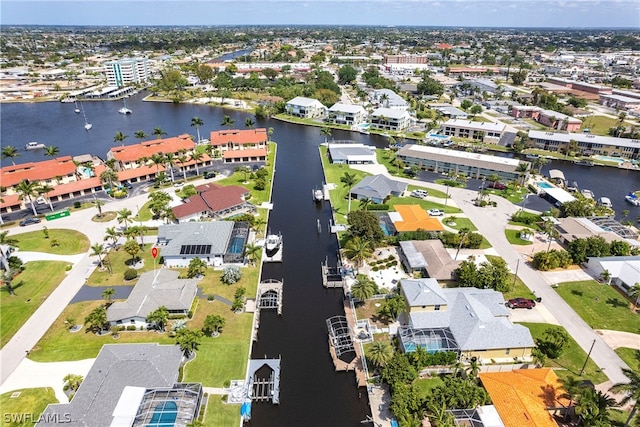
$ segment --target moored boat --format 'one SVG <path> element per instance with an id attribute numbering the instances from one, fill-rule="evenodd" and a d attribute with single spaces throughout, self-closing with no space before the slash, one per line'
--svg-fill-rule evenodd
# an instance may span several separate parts
<path id="1" fill-rule="evenodd" d="M 34 150 L 43 149 L 46 147 L 44 143 L 41 143 L 33 141 L 34 142 L 29 142 L 25 145 L 25 149 L 28 150 Z"/>
<path id="2" fill-rule="evenodd" d="M 324 200 L 324 195 L 322 190 L 318 189 L 314 190 L 314 200 L 318 202 Z"/>
<path id="3" fill-rule="evenodd" d="M 640 206 L 640 199 L 633 193 L 629 193 L 626 197 L 625 195 L 625 200 L 629 203 L 635 206 Z"/>
<path id="4" fill-rule="evenodd" d="M 584 189 L 580 190 L 580 192 L 584 197 L 592 199 L 595 199 L 595 195 L 594 194 L 591 190 L 587 189 Z"/>
<path id="5" fill-rule="evenodd" d="M 265 249 L 268 256 L 271 256 L 276 253 L 280 249 L 282 242 L 282 236 L 279 234 L 271 234 L 267 236 L 265 243 Z"/>
<path id="6" fill-rule="evenodd" d="M 581 166 L 585 166 L 590 167 L 594 166 L 594 162 L 590 160 L 583 159 L 581 160 L 574 161 L 574 164 Z"/>

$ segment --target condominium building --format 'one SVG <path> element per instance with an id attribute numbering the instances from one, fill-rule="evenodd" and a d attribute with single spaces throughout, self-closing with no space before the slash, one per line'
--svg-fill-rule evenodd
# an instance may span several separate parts
<path id="1" fill-rule="evenodd" d="M 104 62 L 104 72 L 109 86 L 114 86 L 121 87 L 133 84 L 147 82 L 150 78 L 150 72 L 148 60 L 143 58 L 130 58 L 113 61 Z"/>
<path id="2" fill-rule="evenodd" d="M 640 140 L 634 139 L 595 135 L 587 133 L 560 133 L 530 130 L 528 135 L 530 143 L 534 148 L 552 151 L 563 151 L 567 149 L 572 140 L 574 140 L 581 155 L 603 155 L 633 159 L 640 159 Z"/>
<path id="3" fill-rule="evenodd" d="M 506 126 L 502 123 L 484 122 L 480 122 L 465 120 L 461 120 L 451 119 L 440 126 L 444 135 L 471 139 L 481 141 L 497 141 L 501 138 Z"/>

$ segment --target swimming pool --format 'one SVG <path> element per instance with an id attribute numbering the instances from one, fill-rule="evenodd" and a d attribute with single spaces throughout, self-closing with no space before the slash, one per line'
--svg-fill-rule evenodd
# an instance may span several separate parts
<path id="1" fill-rule="evenodd" d="M 364 130 L 368 130 L 370 128 L 371 124 L 372 123 L 361 123 L 357 125 L 358 128 Z"/>
<path id="2" fill-rule="evenodd" d="M 241 235 L 234 235 L 230 240 L 229 247 L 228 245 L 227 253 L 234 254 L 241 254 L 243 250 L 244 247 L 245 237 Z"/>
<path id="3" fill-rule="evenodd" d="M 620 163 L 624 163 L 625 160 L 621 158 L 617 157 L 606 156 L 602 155 L 595 155 L 594 158 L 600 160 L 614 162 Z"/>
<path id="4" fill-rule="evenodd" d="M 550 188 L 554 188 L 554 186 L 548 183 L 544 182 L 537 182 L 538 187 L 547 189 Z"/>
<path id="5" fill-rule="evenodd" d="M 153 416 L 149 423 L 146 427 L 174 427 L 176 422 L 178 413 L 177 404 L 172 401 L 165 401 L 160 403 L 155 407 Z"/>
<path id="6" fill-rule="evenodd" d="M 92 169 L 88 167 L 84 166 L 83 165 L 80 169 L 82 175 L 89 177 L 95 176 L 95 175 Z"/>

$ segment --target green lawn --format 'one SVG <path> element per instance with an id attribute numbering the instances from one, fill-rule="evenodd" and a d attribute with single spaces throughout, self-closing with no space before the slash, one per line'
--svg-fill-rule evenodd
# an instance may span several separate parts
<path id="1" fill-rule="evenodd" d="M 432 197 L 436 198 L 445 199 L 446 197 L 446 193 L 442 191 L 430 188 L 426 188 L 427 191 L 428 191 L 429 195 L 428 197 Z M 411 191 L 419 189 L 425 190 L 425 187 L 418 186 L 414 185 L 408 185 L 407 190 Z"/>
<path id="2" fill-rule="evenodd" d="M 217 395 L 209 395 L 204 421 L 204 425 L 208 427 L 221 427 L 236 426 L 240 425 L 240 412 L 241 406 L 234 404 L 227 404 L 221 400 L 223 396 Z"/>
<path id="3" fill-rule="evenodd" d="M 614 350 L 631 369 L 638 371 L 640 371 L 640 351 L 632 348 L 621 347 Z"/>
<path id="4" fill-rule="evenodd" d="M 612 287 L 591 280 L 585 281 L 562 283 L 555 289 L 558 293 L 580 316 L 592 329 L 605 329 L 623 331 L 634 333 L 640 333 L 640 317 L 630 310 L 630 303 Z"/>
<path id="5" fill-rule="evenodd" d="M 2 416 L 0 420 L 0 426 L 14 427 L 23 426 L 33 426 L 35 422 L 48 404 L 59 403 L 52 388 L 29 388 L 5 393 L 0 396 L 0 406 L 2 409 Z M 21 394 L 17 397 L 11 399 L 11 395 L 17 392 Z M 19 419 L 22 415 L 22 420 Z"/>
<path id="6" fill-rule="evenodd" d="M 510 299 L 521 297 L 531 299 L 535 299 L 536 295 L 528 288 L 520 278 L 516 278 L 515 286 L 513 286 L 513 282 L 514 274 L 510 274 L 509 282 L 511 285 L 509 292 L 504 292 L 503 296 L 506 302 Z"/>
<path id="7" fill-rule="evenodd" d="M 123 277 L 124 273 L 129 267 L 126 262 L 131 260 L 131 256 L 120 245 L 118 251 L 110 250 L 107 256 L 103 255 L 104 262 L 110 261 L 113 274 L 110 274 L 107 268 L 100 272 L 100 269 L 95 269 L 88 279 L 87 284 L 90 286 L 115 286 L 130 285 L 136 283 L 136 281 L 126 282 Z M 137 257 L 142 259 L 144 263 L 142 269 L 137 269 L 138 277 L 144 272 L 154 270 L 154 261 L 151 252 L 151 245 L 146 243 L 144 249 L 137 254 Z M 162 268 L 159 264 L 159 259 L 155 259 L 155 268 Z"/>
<path id="8" fill-rule="evenodd" d="M 569 335 L 569 339 L 561 355 L 558 359 L 552 359 L 548 360 L 546 366 L 556 369 L 556 373 L 560 379 L 564 380 L 571 376 L 582 379 L 589 379 L 595 384 L 599 384 L 608 380 L 606 376 L 590 358 L 582 376 L 578 376 L 587 356 L 586 352 Z M 544 339 L 544 331 L 549 328 L 558 329 L 564 329 L 562 327 L 550 324 L 540 323 L 520 323 L 530 329 L 534 340 L 540 339 Z"/>
<path id="9" fill-rule="evenodd" d="M 519 237 L 521 230 L 507 229 L 506 228 L 505 232 L 507 239 L 511 244 L 516 245 L 532 245 L 533 243 L 532 241 L 524 240 Z"/>
<path id="10" fill-rule="evenodd" d="M 456 217 L 455 215 L 447 217 L 442 221 L 449 227 L 458 230 L 465 228 L 469 229 L 471 231 L 477 231 L 477 228 L 472 222 L 469 218 L 463 217 Z M 455 222 L 455 225 L 452 223 Z"/>
<path id="11" fill-rule="evenodd" d="M 48 229 L 49 239 L 45 238 L 44 232 L 40 230 L 10 236 L 18 242 L 15 245 L 22 251 L 42 252 L 61 255 L 81 254 L 88 251 L 90 244 L 89 240 L 83 233 L 69 229 Z M 50 245 L 52 241 L 56 241 L 60 244 L 56 246 Z"/>
<path id="12" fill-rule="evenodd" d="M 0 345 L 4 346 L 19 329 L 40 306 L 65 277 L 66 268 L 69 264 L 65 262 L 51 261 L 32 261 L 25 264 L 25 270 L 14 279 L 13 285 L 18 286 L 13 297 L 8 294 L 4 287 L 0 293 Z"/>
<path id="13" fill-rule="evenodd" d="M 582 125 L 580 130 L 582 131 L 587 128 L 589 129 L 589 133 L 597 135 L 608 136 L 608 132 L 611 127 L 615 127 L 619 122 L 619 120 L 615 118 L 605 117 L 607 116 L 592 115 L 583 121 Z"/>

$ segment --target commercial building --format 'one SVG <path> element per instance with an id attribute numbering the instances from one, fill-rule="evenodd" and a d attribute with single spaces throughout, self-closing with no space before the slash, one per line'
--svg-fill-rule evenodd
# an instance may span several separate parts
<path id="1" fill-rule="evenodd" d="M 107 85 L 112 86 L 121 87 L 134 84 L 144 84 L 148 82 L 151 76 L 151 73 L 148 60 L 143 58 L 131 58 L 129 59 L 122 59 L 114 61 L 108 61 L 103 64 L 103 71 L 107 79 Z"/>

